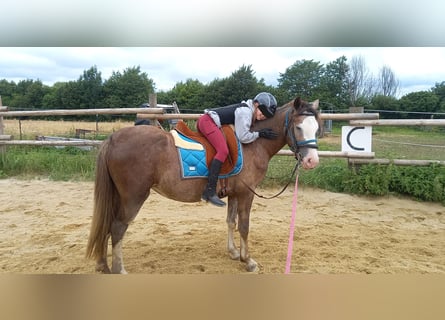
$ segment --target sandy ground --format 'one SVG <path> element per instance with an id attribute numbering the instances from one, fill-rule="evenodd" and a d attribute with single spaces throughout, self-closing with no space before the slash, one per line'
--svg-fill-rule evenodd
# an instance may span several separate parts
<path id="1" fill-rule="evenodd" d="M 333 193 L 315 189 L 300 187 L 299 191 L 291 273 L 343 274 L 360 273 L 386 274 L 445 273 L 445 207 L 436 203 L 425 203 L 394 197 L 369 198 Z M 45 180 L 28 180 L 0 179 L 0 273 L 35 274 L 94 273 L 95 262 L 84 258 L 93 205 L 93 182 L 56 182 Z M 153 193 L 129 228 L 124 241 L 124 256 L 126 268 L 129 273 L 153 274 L 235 274 L 244 273 L 244 265 L 238 261 L 230 260 L 226 252 L 226 210 L 203 203 L 186 204 L 166 199 Z M 271 200 L 255 198 L 252 211 L 250 233 L 250 254 L 260 265 L 259 273 L 270 274 L 284 273 L 288 246 L 289 228 L 293 199 L 293 189 L 291 186 L 282 196 Z M 258 190 L 265 195 L 273 195 L 277 190 Z"/>

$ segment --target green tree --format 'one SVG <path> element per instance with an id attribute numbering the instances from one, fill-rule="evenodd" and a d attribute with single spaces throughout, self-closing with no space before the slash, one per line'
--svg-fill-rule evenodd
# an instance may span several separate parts
<path id="1" fill-rule="evenodd" d="M 42 108 L 43 104 L 42 102 L 45 95 L 49 90 L 48 86 L 44 86 L 40 80 L 34 80 L 29 79 L 25 80 L 22 80 L 18 82 L 14 92 L 11 100 L 9 103 L 11 108 Z"/>
<path id="2" fill-rule="evenodd" d="M 79 87 L 79 92 L 81 96 L 79 98 L 80 101 L 79 108 L 84 109 L 88 108 L 92 109 L 101 107 L 102 102 L 103 98 L 103 90 L 104 92 L 103 84 L 100 71 L 99 73 L 97 69 L 98 67 L 94 66 L 89 69 L 84 71 L 82 76 L 80 76 L 77 82 Z"/>
<path id="3" fill-rule="evenodd" d="M 237 103 L 243 100 L 250 99 L 254 97 L 258 92 L 260 84 L 256 77 L 251 65 L 247 66 L 243 65 L 237 70 L 232 73 L 226 80 L 224 84 L 226 86 L 224 87 L 225 103 L 227 105 Z M 264 84 L 264 81 L 261 82 Z"/>
<path id="4" fill-rule="evenodd" d="M 71 81 L 62 84 L 58 90 L 57 94 L 58 98 L 58 107 L 65 109 L 79 109 L 82 102 L 82 93 L 80 85 L 77 81 Z"/>
<path id="5" fill-rule="evenodd" d="M 436 109 L 436 112 L 445 113 L 445 81 L 444 81 L 440 83 L 436 83 L 434 87 L 433 86 L 432 91 L 438 98 L 438 105 Z M 445 118 L 442 114 L 441 118 Z"/>
<path id="6" fill-rule="evenodd" d="M 401 111 L 422 113 L 423 112 L 427 113 L 432 112 L 436 112 L 439 101 L 439 97 L 430 91 L 420 91 L 418 92 L 413 92 L 408 94 L 404 96 L 400 99 L 400 109 Z M 406 117 L 411 118 L 420 118 L 419 114 L 407 114 Z M 423 116 L 424 119 L 428 116 Z"/>
<path id="7" fill-rule="evenodd" d="M 2 104 L 5 106 L 10 106 L 11 100 L 12 102 L 13 95 L 16 89 L 16 84 L 12 81 L 7 81 L 6 79 L 2 79 L 1 81 L 0 79 L 0 96 L 2 100 Z"/>
<path id="8" fill-rule="evenodd" d="M 149 94 L 155 92 L 153 80 L 148 78 L 148 76 L 145 72 L 141 72 L 140 67 L 136 67 L 128 68 L 123 71 L 123 73 L 114 71 L 108 80 L 105 81 L 104 86 L 104 105 L 111 108 L 126 107 L 134 107 L 138 106 L 142 103 L 148 101 Z"/>
<path id="9" fill-rule="evenodd" d="M 278 87 L 286 96 L 286 100 L 290 100 L 298 96 L 299 96 L 306 100 L 317 99 L 320 91 L 321 78 L 324 72 L 324 68 L 323 65 L 316 61 L 312 60 L 297 60 L 292 66 L 288 67 L 284 73 L 280 73 L 280 76 L 278 80 Z"/>
<path id="10" fill-rule="evenodd" d="M 184 109 L 195 110 L 200 110 L 201 108 L 202 97 L 205 87 L 200 81 L 191 79 L 187 79 L 186 82 L 181 82 L 177 83 L 169 93 L 168 96 L 169 101 L 164 103 L 171 103 L 175 100 L 180 110 Z"/>
<path id="11" fill-rule="evenodd" d="M 217 78 L 206 85 L 202 95 L 201 110 L 220 107 L 233 103 L 227 100 L 225 96 L 226 91 L 225 90 L 227 78 L 221 79 Z"/>
<path id="12" fill-rule="evenodd" d="M 347 58 L 344 56 L 342 56 L 333 61 L 325 65 L 325 70 L 320 81 L 320 89 L 319 93 L 320 95 L 318 98 L 321 100 L 323 108 L 323 103 L 328 104 L 329 108 L 339 110 L 347 108 L 348 106 L 347 78 L 349 70 L 349 67 L 347 63 Z"/>
<path id="13" fill-rule="evenodd" d="M 43 108 L 48 109 L 59 109 L 63 108 L 62 99 L 63 95 L 62 88 L 67 85 L 66 84 L 65 82 L 55 82 L 51 88 L 50 86 L 48 91 L 43 98 L 42 102 L 43 106 Z"/>
<path id="14" fill-rule="evenodd" d="M 400 108 L 400 103 L 395 97 L 382 95 L 377 95 L 371 100 L 372 108 L 378 110 L 376 111 L 380 113 L 380 117 L 386 119 L 396 119 L 400 117 L 400 114 L 395 112 L 390 112 L 393 111 L 398 111 Z"/>

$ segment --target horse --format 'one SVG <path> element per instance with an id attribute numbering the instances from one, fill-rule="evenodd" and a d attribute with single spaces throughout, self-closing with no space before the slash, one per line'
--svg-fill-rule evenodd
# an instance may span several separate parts
<path id="1" fill-rule="evenodd" d="M 180 162 L 172 134 L 153 126 L 134 126 L 120 129 L 109 136 L 101 145 L 97 154 L 94 193 L 94 209 L 86 253 L 86 257 L 96 259 L 96 272 L 126 274 L 123 261 L 122 244 L 124 235 L 129 225 L 135 218 L 143 204 L 148 198 L 152 189 L 164 197 L 181 202 L 199 202 L 207 181 L 205 178 L 182 179 L 180 172 Z M 274 155 L 287 144 L 294 153 L 301 166 L 305 169 L 315 168 L 319 162 L 318 154 L 317 135 L 321 125 L 318 109 L 319 100 L 309 103 L 298 97 L 278 108 L 274 117 L 255 122 L 251 131 L 257 131 L 263 128 L 270 128 L 279 134 L 277 138 L 272 140 L 259 138 L 252 143 L 241 145 L 244 158 L 242 170 L 236 175 L 228 178 L 226 194 L 228 199 L 226 223 L 228 227 L 227 248 L 230 258 L 244 263 L 248 272 L 258 271 L 258 263 L 249 255 L 248 240 L 250 213 L 255 189 L 265 177 L 269 162 Z M 112 247 L 111 271 L 107 262 L 107 252 L 110 235 Z M 235 246 L 234 235 L 237 222 L 240 239 L 239 249 Z"/>

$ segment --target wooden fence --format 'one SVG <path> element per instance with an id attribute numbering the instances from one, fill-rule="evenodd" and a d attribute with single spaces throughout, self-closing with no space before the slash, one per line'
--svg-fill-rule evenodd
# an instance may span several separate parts
<path id="1" fill-rule="evenodd" d="M 6 111 L 8 107 L 2 107 L 0 98 L 0 150 L 6 145 L 26 145 L 49 146 L 96 146 L 100 145 L 102 141 L 96 140 L 80 140 L 72 141 L 62 140 L 56 141 L 16 140 L 12 140 L 10 135 L 4 135 L 3 117 L 21 117 L 44 116 L 83 115 L 116 114 L 136 114 L 138 119 L 146 119 L 167 120 L 172 119 L 195 120 L 202 114 L 164 114 L 164 108 L 123 108 L 101 109 L 50 110 L 30 111 Z M 320 117 L 324 120 L 339 120 L 348 121 L 351 126 L 378 126 L 382 125 L 399 126 L 403 125 L 416 126 L 445 126 L 445 120 L 438 119 L 412 120 L 379 120 L 379 113 L 341 113 L 337 114 L 327 113 L 322 113 Z M 398 165 L 427 165 L 434 163 L 445 165 L 445 161 L 423 160 L 375 159 L 375 152 L 353 152 L 331 151 L 319 151 L 319 157 L 327 157 L 346 158 L 352 164 L 361 164 L 370 163 L 387 164 L 392 163 Z M 289 150 L 283 149 L 276 154 L 280 156 L 289 156 L 294 154 Z"/>
<path id="2" fill-rule="evenodd" d="M 202 114 L 164 114 L 164 108 L 124 108 L 102 109 L 80 109 L 58 110 L 22 111 L 6 111 L 4 106 L 0 112 L 0 120 L 4 117 L 21 117 L 44 116 L 82 115 L 115 114 L 136 114 L 138 119 L 144 119 L 167 120 L 171 119 L 196 120 Z M 61 140 L 54 140 L 50 141 L 40 140 L 11 140 L 11 136 L 5 135 L 2 139 L 2 130 L 0 133 L 0 146 L 11 145 L 57 146 L 96 146 L 100 145 L 102 141 L 98 140 L 77 140 L 73 141 Z M 379 119 L 379 113 L 361 113 L 325 114 L 321 113 L 321 118 L 325 120 L 366 120 Z M 374 153 L 330 151 L 319 151 L 319 157 L 361 158 L 374 158 Z M 281 150 L 276 155 L 294 155 L 288 150 Z M 3 124 L 1 120 L 0 128 Z"/>
<path id="3" fill-rule="evenodd" d="M 391 119 L 367 120 L 362 119 L 358 120 L 351 120 L 350 123 L 351 126 L 445 126 L 445 119 Z M 348 162 L 352 165 L 373 164 L 380 164 L 385 165 L 392 164 L 402 166 L 427 166 L 432 164 L 436 164 L 445 166 L 445 161 L 435 160 L 418 160 L 396 159 L 354 159 L 350 158 Z"/>

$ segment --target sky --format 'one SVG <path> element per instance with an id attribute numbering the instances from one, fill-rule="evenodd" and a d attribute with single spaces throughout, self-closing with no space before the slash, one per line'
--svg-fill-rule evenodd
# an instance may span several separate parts
<path id="1" fill-rule="evenodd" d="M 313 60 L 325 65 L 344 55 L 350 61 L 352 57 L 362 56 L 368 70 L 376 77 L 383 66 L 389 66 L 400 83 L 399 97 L 411 92 L 431 89 L 435 84 L 445 81 L 445 47 L 0 47 L 0 79 L 17 82 L 26 79 L 39 80 L 50 86 L 57 82 L 75 81 L 89 68 L 96 66 L 103 80 L 108 79 L 114 71 L 123 72 L 126 68 L 140 66 L 142 72 L 146 72 L 149 78 L 153 79 L 157 91 L 166 91 L 172 89 L 177 82 L 184 82 L 188 79 L 195 79 L 205 84 L 217 78 L 226 78 L 243 65 L 247 66 L 251 65 L 256 77 L 264 80 L 266 84 L 276 86 L 277 80 L 286 69 L 299 60 Z"/>
<path id="2" fill-rule="evenodd" d="M 412 92 L 431 89 L 435 84 L 445 81 L 445 25 L 443 17 L 445 0 L 424 0 L 420 2 L 401 0 L 318 0 L 306 1 L 284 0 L 245 0 L 241 1 L 225 0 L 165 0 L 161 1 L 123 0 L 58 0 L 16 0 L 9 2 L 1 21 L 3 28 L 0 34 L 0 78 L 17 82 L 24 79 L 40 80 L 49 86 L 55 82 L 77 80 L 86 69 L 96 66 L 103 79 L 109 78 L 113 71 L 122 71 L 129 67 L 139 66 L 154 81 L 157 90 L 169 90 L 178 82 L 195 79 L 205 84 L 217 78 L 227 77 L 244 65 L 251 65 L 258 79 L 264 78 L 266 84 L 276 86 L 278 77 L 298 60 L 313 60 L 325 65 L 344 55 L 350 61 L 353 56 L 362 56 L 369 71 L 376 77 L 383 66 L 391 68 L 400 84 L 399 96 Z"/>

